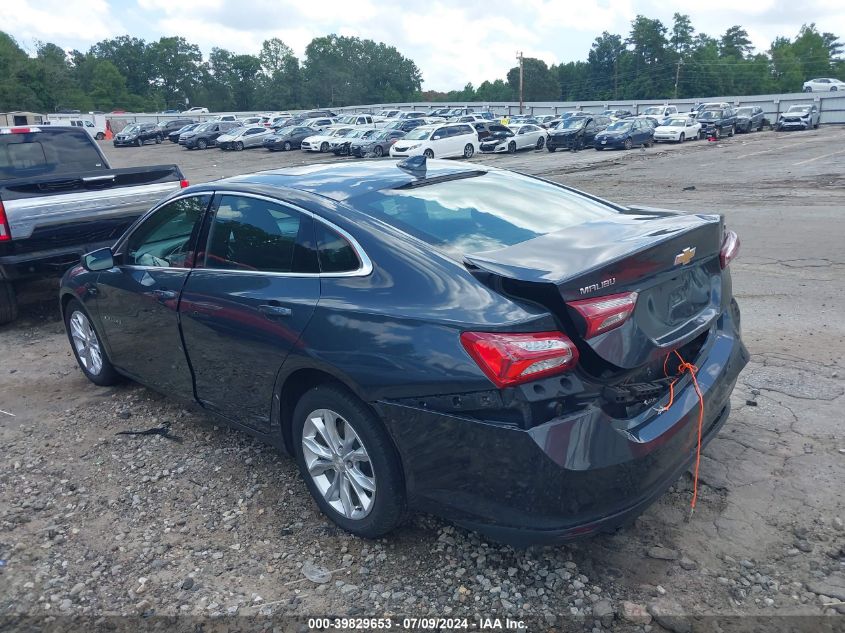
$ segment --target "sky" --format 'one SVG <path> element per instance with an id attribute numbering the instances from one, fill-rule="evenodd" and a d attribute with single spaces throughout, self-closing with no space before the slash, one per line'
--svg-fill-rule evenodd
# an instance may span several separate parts
<path id="1" fill-rule="evenodd" d="M 385 42 L 416 62 L 423 75 L 423 90 L 449 90 L 503 77 L 514 64 L 517 52 L 544 60 L 548 64 L 585 59 L 593 40 L 603 31 L 627 35 L 631 20 L 638 14 L 662 20 L 669 27 L 677 7 L 690 16 L 696 31 L 717 37 L 733 25 L 743 25 L 758 51 L 765 51 L 776 36 L 794 37 L 803 23 L 815 22 L 820 31 L 833 32 L 845 40 L 845 0 L 754 0 L 750 2 L 718 0 L 678 3 L 650 0 L 428 0 L 412 3 L 395 0 L 221 0 L 15 0 L 13 11 L 4 11 L 0 29 L 11 35 L 32 54 L 37 40 L 55 43 L 65 49 L 86 50 L 98 40 L 125 34 L 153 41 L 162 36 L 180 35 L 200 46 L 205 56 L 216 46 L 236 52 L 258 54 L 262 40 L 279 36 L 301 58 L 311 38 L 333 33 Z"/>

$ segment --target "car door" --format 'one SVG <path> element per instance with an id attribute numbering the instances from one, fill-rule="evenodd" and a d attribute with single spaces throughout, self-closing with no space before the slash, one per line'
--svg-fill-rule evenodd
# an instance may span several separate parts
<path id="1" fill-rule="evenodd" d="M 587 123 L 584 129 L 583 136 L 583 142 L 584 146 L 590 146 L 594 145 L 595 137 L 598 131 L 598 129 L 595 120 L 591 119 Z"/>
<path id="2" fill-rule="evenodd" d="M 278 371 L 310 319 L 320 295 L 320 282 L 314 246 L 313 218 L 273 199 L 244 193 L 220 193 L 215 199 L 202 254 L 198 253 L 196 267 L 185 285 L 179 308 L 185 345 L 194 373 L 197 398 L 205 406 L 236 422 L 264 431 L 268 430 L 275 382 Z"/>
<path id="3" fill-rule="evenodd" d="M 119 242 L 115 250 L 115 267 L 99 274 L 97 280 L 97 303 L 102 319 L 103 329 L 113 364 L 139 382 L 184 399 L 193 399 L 193 385 L 178 326 L 178 312 L 179 294 L 190 272 L 202 219 L 211 201 L 210 193 L 180 197 L 159 207 L 138 224 L 127 237 Z"/>

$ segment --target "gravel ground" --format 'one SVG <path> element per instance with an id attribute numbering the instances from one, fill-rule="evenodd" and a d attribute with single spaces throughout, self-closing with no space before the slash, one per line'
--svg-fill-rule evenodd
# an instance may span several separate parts
<path id="1" fill-rule="evenodd" d="M 469 630 L 482 630 L 483 618 L 522 619 L 528 630 L 635 631 L 842 630 L 845 610 L 845 508 L 842 497 L 845 456 L 842 409 L 845 386 L 841 209 L 845 200 L 845 151 L 839 151 L 845 129 L 789 134 L 761 133 L 714 144 L 692 143 L 639 152 L 528 153 L 472 159 L 554 178 L 613 200 L 724 213 L 743 239 L 741 258 L 732 265 L 745 338 L 753 357 L 734 394 L 732 417 L 703 456 L 701 499 L 689 519 L 690 477 L 685 476 L 631 526 L 614 534 L 564 546 L 515 550 L 428 516 L 414 516 L 398 532 L 376 542 L 347 536 L 317 512 L 292 460 L 203 414 L 132 383 L 105 389 L 89 384 L 75 366 L 56 310 L 53 281 L 25 291 L 22 319 L 0 330 L 0 410 L 0 437 L 7 457 L 0 462 L 0 622 L 11 628 L 54 626 L 72 628 L 69 616 L 91 616 L 90 627 L 176 626 L 160 616 L 183 615 L 190 625 L 307 630 L 307 623 L 259 616 L 395 616 L 394 628 L 401 630 L 401 616 L 468 617 Z M 122 150 L 105 147 L 116 166 L 178 162 L 192 182 L 279 165 L 326 159 L 320 155 L 185 151 L 166 145 Z M 147 429 L 167 422 L 178 438 L 115 435 L 118 431 Z M 102 616 L 140 616 L 144 619 L 102 620 Z"/>

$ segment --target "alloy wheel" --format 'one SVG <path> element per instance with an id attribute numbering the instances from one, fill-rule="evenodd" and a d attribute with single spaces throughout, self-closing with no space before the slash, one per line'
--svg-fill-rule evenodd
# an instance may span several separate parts
<path id="1" fill-rule="evenodd" d="M 101 372 L 103 365 L 102 354 L 97 336 L 87 316 L 78 310 L 71 315 L 69 322 L 72 341 L 80 363 L 87 372 L 96 376 Z"/>
<path id="2" fill-rule="evenodd" d="M 372 509 L 376 493 L 376 481 L 371 458 L 361 439 L 349 421 L 333 410 L 327 409 L 317 409 L 308 414 L 303 427 L 301 440 L 304 460 L 310 477 L 325 500 L 333 509 L 346 518 L 356 520 L 366 517 Z"/>

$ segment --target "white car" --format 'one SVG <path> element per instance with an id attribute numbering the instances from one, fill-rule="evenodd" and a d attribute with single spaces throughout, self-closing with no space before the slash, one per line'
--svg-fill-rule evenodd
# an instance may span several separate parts
<path id="1" fill-rule="evenodd" d="M 638 116 L 645 116 L 656 120 L 659 124 L 666 118 L 673 115 L 678 114 L 678 110 L 676 106 L 663 105 L 665 106 L 650 106 L 644 109 Z"/>
<path id="2" fill-rule="evenodd" d="M 698 138 L 701 131 L 701 124 L 692 117 L 684 115 L 677 115 L 668 118 L 654 130 L 654 142 L 667 141 L 681 142 Z"/>
<path id="3" fill-rule="evenodd" d="M 545 129 L 533 124 L 514 124 L 506 127 L 495 123 L 489 126 L 490 135 L 480 142 L 480 151 L 484 153 L 512 153 L 522 149 L 541 149 L 545 146 L 548 135 Z"/>
<path id="4" fill-rule="evenodd" d="M 332 142 L 335 138 L 343 135 L 354 128 L 347 126 L 332 128 L 324 131 L 319 134 L 305 138 L 301 143 L 301 147 L 302 151 L 325 152 L 329 151 Z"/>
<path id="5" fill-rule="evenodd" d="M 803 92 L 828 92 L 845 91 L 845 82 L 835 78 L 815 78 L 807 81 L 803 83 Z"/>
<path id="6" fill-rule="evenodd" d="M 181 114 L 208 114 L 209 112 L 208 108 L 204 107 L 193 107 L 183 111 Z"/>
<path id="7" fill-rule="evenodd" d="M 316 118 L 308 119 L 301 124 L 303 127 L 307 127 L 315 129 L 315 131 L 323 131 L 336 124 L 336 118 L 319 117 L 321 118 Z"/>
<path id="8" fill-rule="evenodd" d="M 337 124 L 348 126 L 350 126 L 373 128 L 380 127 L 376 122 L 371 115 L 346 115 L 348 116 L 343 116 L 337 119 Z"/>
<path id="9" fill-rule="evenodd" d="M 479 148 L 479 142 L 477 134 L 471 125 L 463 123 L 456 124 L 425 125 L 416 128 L 390 147 L 390 157 L 402 157 L 423 155 L 429 158 L 463 157 L 470 158 Z"/>
<path id="10" fill-rule="evenodd" d="M 247 117 L 239 121 L 244 126 L 263 125 L 263 117 L 259 116 L 254 116 L 252 117 Z"/>

